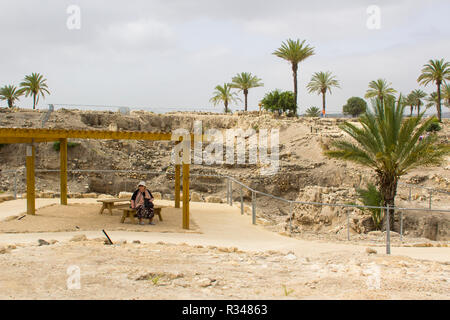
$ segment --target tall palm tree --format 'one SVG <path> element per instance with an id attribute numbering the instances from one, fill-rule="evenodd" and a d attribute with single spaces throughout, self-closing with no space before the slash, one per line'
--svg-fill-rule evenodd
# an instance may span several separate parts
<path id="1" fill-rule="evenodd" d="M 419 89 L 418 89 L 411 91 L 412 96 L 415 101 L 414 105 L 416 106 L 418 116 L 420 113 L 420 108 L 423 104 L 422 98 L 423 100 L 427 95 L 425 92 Z"/>
<path id="2" fill-rule="evenodd" d="M 262 81 L 257 76 L 253 76 L 251 73 L 243 72 L 239 74 L 238 74 L 234 77 L 232 79 L 230 86 L 233 88 L 239 89 L 243 92 L 245 101 L 245 111 L 247 111 L 247 103 L 248 93 L 249 89 L 257 87 L 261 87 L 265 85 L 259 81 Z"/>
<path id="3" fill-rule="evenodd" d="M 359 118 L 360 127 L 348 122 L 346 122 L 339 127 L 351 137 L 350 141 L 346 139 L 339 139 L 332 142 L 332 148 L 323 152 L 327 157 L 351 161 L 373 169 L 377 179 L 377 186 L 381 194 L 384 206 L 394 207 L 399 178 L 412 169 L 420 166 L 441 164 L 445 156 L 450 155 L 450 144 L 438 144 L 437 136 L 431 135 L 422 140 L 420 138 L 432 122 L 437 120 L 433 117 L 424 120 L 424 112 L 417 117 L 405 118 L 403 113 L 405 107 L 401 98 L 397 101 L 390 99 L 383 100 L 378 99 L 374 100 L 373 112 L 369 110 Z M 393 227 L 393 214 L 391 214 L 390 226 Z"/>
<path id="4" fill-rule="evenodd" d="M 33 98 L 33 108 L 34 110 L 39 101 L 39 97 L 41 96 L 45 99 L 45 93 L 50 94 L 46 81 L 41 74 L 37 73 L 33 73 L 25 77 L 24 81 L 20 83 L 20 92 L 25 94 L 25 97 L 32 96 Z"/>
<path id="5" fill-rule="evenodd" d="M 311 47 L 305 43 L 306 39 L 301 42 L 298 38 L 296 41 L 289 39 L 282 43 L 281 47 L 276 50 L 273 54 L 281 58 L 290 62 L 292 67 L 294 84 L 294 90 L 295 104 L 296 114 L 298 114 L 298 107 L 297 99 L 298 93 L 297 84 L 297 80 L 298 64 L 306 59 L 311 56 L 315 54 L 314 47 Z"/>
<path id="6" fill-rule="evenodd" d="M 331 95 L 331 88 L 333 87 L 340 88 L 339 81 L 333 76 L 331 72 L 315 72 L 307 86 L 309 93 L 315 92 L 318 94 L 322 94 L 323 114 L 325 114 L 325 104 L 326 104 L 325 100 L 326 92 L 329 91 Z"/>
<path id="7" fill-rule="evenodd" d="M 442 88 L 443 98 L 445 102 L 446 106 L 450 108 L 450 84 L 444 84 L 446 85 Z"/>
<path id="8" fill-rule="evenodd" d="M 365 98 L 377 98 L 381 100 L 381 101 L 385 100 L 389 98 L 395 98 L 395 95 L 394 95 L 397 91 L 391 87 L 391 83 L 389 83 L 389 85 L 385 79 L 379 79 L 375 81 L 371 81 L 369 84 L 369 89 L 366 91 Z"/>
<path id="9" fill-rule="evenodd" d="M 231 92 L 231 88 L 232 89 L 230 85 L 226 83 L 225 82 L 223 86 L 218 85 L 215 87 L 215 91 L 213 93 L 213 97 L 209 100 L 216 105 L 222 102 L 223 102 L 225 107 L 225 113 L 228 113 L 228 105 L 231 103 L 236 102 L 241 100 L 235 96 L 238 94 L 234 92 Z"/>
<path id="10" fill-rule="evenodd" d="M 0 89 L 0 100 L 6 100 L 9 108 L 13 108 L 14 106 L 15 101 L 19 100 L 19 97 L 23 94 L 13 85 L 8 85 L 10 86 L 5 86 L 1 88 Z"/>
<path id="11" fill-rule="evenodd" d="M 420 75 L 417 80 L 422 85 L 426 86 L 430 83 L 434 82 L 437 87 L 437 93 L 438 97 L 437 98 L 438 102 L 437 107 L 437 113 L 439 122 L 442 122 L 441 113 L 441 84 L 445 81 L 450 79 L 450 62 L 444 62 L 444 59 L 439 60 L 429 60 L 429 63 L 424 65 Z"/>

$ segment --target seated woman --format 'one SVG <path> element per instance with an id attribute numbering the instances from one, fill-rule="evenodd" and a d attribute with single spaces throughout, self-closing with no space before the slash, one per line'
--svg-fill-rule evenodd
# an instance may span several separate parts
<path id="1" fill-rule="evenodd" d="M 139 220 L 139 224 L 142 225 L 144 224 L 143 219 L 149 219 L 149 224 L 154 225 L 152 221 L 154 216 L 153 203 L 154 198 L 151 193 L 146 187 L 145 181 L 141 181 L 138 186 L 138 188 L 133 194 L 131 200 L 131 207 L 136 209 L 136 214 Z"/>

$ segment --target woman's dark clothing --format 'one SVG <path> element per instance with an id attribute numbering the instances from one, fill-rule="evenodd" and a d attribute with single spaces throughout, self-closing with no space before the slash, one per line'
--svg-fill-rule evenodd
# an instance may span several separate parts
<path id="1" fill-rule="evenodd" d="M 153 204 L 153 203 L 149 201 L 151 200 L 146 198 L 145 197 L 145 192 L 149 193 L 146 195 L 148 196 L 149 194 L 152 199 L 153 197 L 150 191 L 146 189 L 144 192 L 139 195 L 140 192 L 138 188 L 133 194 L 131 200 L 135 201 L 136 212 L 136 216 L 140 219 L 152 219 L 154 215 Z M 141 197 L 142 197 L 144 198 L 144 205 L 137 205 L 136 200 L 136 199 Z"/>

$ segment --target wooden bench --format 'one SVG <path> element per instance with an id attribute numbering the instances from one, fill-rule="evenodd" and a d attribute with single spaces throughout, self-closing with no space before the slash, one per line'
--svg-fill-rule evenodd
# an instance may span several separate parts
<path id="1" fill-rule="evenodd" d="M 129 205 L 123 205 L 119 207 L 115 207 L 123 211 L 123 214 L 121 218 L 121 223 L 124 223 L 126 218 L 130 218 L 132 222 L 132 223 L 136 223 L 134 219 L 136 214 L 136 210 L 134 208 L 130 208 Z M 163 221 L 162 215 L 161 214 L 162 208 L 165 208 L 170 206 L 158 205 L 154 205 L 154 209 L 153 207 L 155 217 L 157 215 L 159 219 L 159 221 Z"/>
<path id="2" fill-rule="evenodd" d="M 97 202 L 101 202 L 102 204 L 99 214 L 102 214 L 105 209 L 108 209 L 111 215 L 113 215 L 112 213 L 112 209 L 115 208 L 119 208 L 124 205 L 115 205 L 115 203 L 126 202 L 130 203 L 130 200 L 125 198 L 112 198 L 110 199 L 103 199 L 97 200 Z"/>

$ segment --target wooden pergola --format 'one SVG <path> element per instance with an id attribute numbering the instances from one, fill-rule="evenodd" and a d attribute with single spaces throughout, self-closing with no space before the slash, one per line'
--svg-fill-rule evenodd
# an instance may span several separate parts
<path id="1" fill-rule="evenodd" d="M 50 129 L 7 128 L 6 128 L 0 128 L 0 144 L 27 144 L 26 156 L 27 204 L 27 214 L 35 215 L 35 143 L 60 141 L 60 201 L 61 205 L 67 205 L 67 145 L 68 139 L 98 139 L 121 140 L 172 141 L 172 133 L 166 133 L 141 132 L 129 131 L 80 130 Z M 182 162 L 183 182 L 182 199 L 183 229 L 189 229 L 189 163 Z M 180 208 L 180 187 L 181 165 L 175 163 L 175 208 Z M 193 141 L 195 135 L 191 134 L 191 141 Z M 174 143 L 182 142 L 181 138 Z"/>

